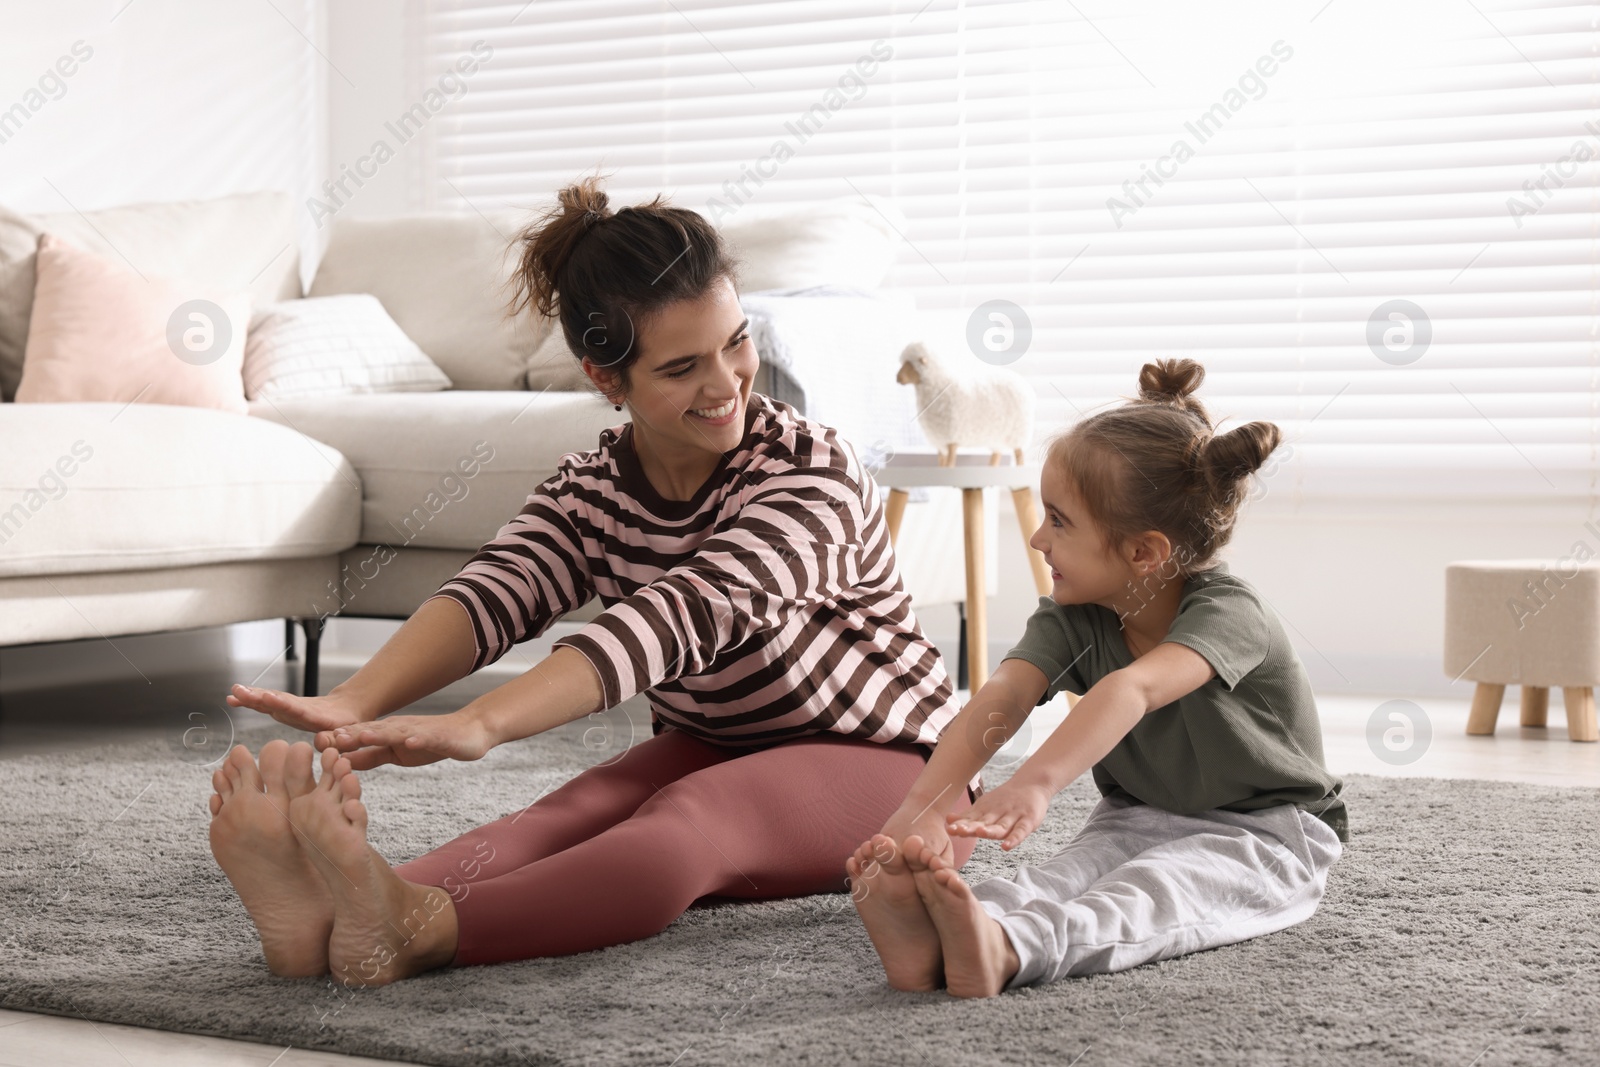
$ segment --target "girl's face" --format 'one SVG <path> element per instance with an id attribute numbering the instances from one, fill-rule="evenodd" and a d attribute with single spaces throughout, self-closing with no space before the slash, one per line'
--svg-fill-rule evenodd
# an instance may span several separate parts
<path id="1" fill-rule="evenodd" d="M 1114 598 L 1126 589 L 1130 572 L 1126 563 L 1111 552 L 1099 528 L 1092 522 L 1071 478 L 1060 463 L 1046 462 L 1043 468 L 1040 488 L 1044 511 L 1042 523 L 1028 543 L 1043 555 L 1051 570 L 1053 600 L 1060 604 L 1100 603 L 1111 607 Z"/>
<path id="2" fill-rule="evenodd" d="M 747 329 L 748 324 L 731 280 L 722 277 L 703 297 L 670 304 L 652 316 L 638 334 L 639 358 L 629 369 L 626 401 L 636 425 L 635 432 L 646 431 L 650 448 L 658 454 L 702 452 L 718 456 L 735 448 L 743 437 L 747 403 L 760 361 Z M 621 388 L 612 381 L 610 395 L 616 398 Z M 597 372 L 586 361 L 585 369 L 594 379 Z"/>

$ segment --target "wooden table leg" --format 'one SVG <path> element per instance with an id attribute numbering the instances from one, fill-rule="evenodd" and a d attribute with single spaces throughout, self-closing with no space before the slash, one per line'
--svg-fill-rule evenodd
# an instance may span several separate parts
<path id="1" fill-rule="evenodd" d="M 1597 715 L 1593 687 L 1565 687 L 1563 691 L 1569 737 L 1572 741 L 1595 742 L 1600 740 L 1600 725 L 1597 725 Z"/>
<path id="2" fill-rule="evenodd" d="M 1040 596 L 1049 596 L 1053 586 L 1047 565 L 1041 553 L 1033 549 L 1029 543 L 1040 522 L 1032 491 L 1028 486 L 1012 489 L 1015 508 L 1024 545 L 1024 549 L 1031 567 L 1037 591 Z"/>
<path id="3" fill-rule="evenodd" d="M 900 488 L 890 488 L 886 509 L 886 521 L 892 546 L 896 543 L 898 533 L 908 500 L 908 491 Z"/>
<path id="4" fill-rule="evenodd" d="M 962 494 L 967 601 L 966 606 L 968 670 L 970 692 L 977 692 L 987 679 L 987 637 L 983 489 L 963 488 Z"/>
<path id="5" fill-rule="evenodd" d="M 1503 684 L 1480 682 L 1476 685 L 1466 730 L 1468 735 L 1490 735 L 1494 733 L 1497 719 L 1505 688 Z"/>
<path id="6" fill-rule="evenodd" d="M 1536 687 L 1523 684 L 1521 688 L 1520 701 L 1520 725 L 1524 727 L 1547 727 L 1549 689 L 1545 687 Z"/>

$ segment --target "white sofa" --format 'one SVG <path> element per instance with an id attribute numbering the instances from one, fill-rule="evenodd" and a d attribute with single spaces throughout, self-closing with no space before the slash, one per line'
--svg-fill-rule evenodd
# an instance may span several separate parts
<path id="1" fill-rule="evenodd" d="M 317 638 L 328 615 L 405 618 L 489 539 L 568 452 L 593 447 L 599 431 L 625 417 L 577 384 L 572 360 L 545 322 L 507 322 L 501 317 L 510 217 L 427 216 L 377 221 L 336 221 L 308 294 L 370 292 L 455 384 L 451 390 L 252 402 L 247 417 L 210 409 L 138 403 L 12 404 L 26 336 L 32 241 L 47 230 L 137 265 L 142 272 L 202 277 L 215 285 L 251 288 L 258 305 L 302 296 L 293 208 L 287 196 L 264 192 L 186 204 L 136 206 L 68 216 L 26 218 L 0 210 L 0 474 L 0 646 L 191 629 L 279 617 L 303 622 L 307 636 L 306 688 L 315 691 Z M 908 319 L 880 315 L 878 399 L 861 383 L 859 354 L 839 352 L 857 378 L 832 406 L 845 419 L 859 412 L 896 413 L 857 431 L 902 448 L 916 443 L 908 392 L 891 384 Z M 959 522 L 909 515 L 900 548 L 909 583 L 921 604 L 961 598 Z M 756 218 L 746 268 L 766 288 L 814 283 L 827 266 L 788 247 L 766 256 Z M 792 351 L 765 363 L 757 389 L 826 410 L 820 390 L 802 388 Z M 840 377 L 818 367 L 817 382 Z"/>

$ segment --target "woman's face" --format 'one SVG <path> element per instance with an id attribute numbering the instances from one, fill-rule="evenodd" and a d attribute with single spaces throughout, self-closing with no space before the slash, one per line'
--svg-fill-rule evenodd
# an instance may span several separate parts
<path id="1" fill-rule="evenodd" d="M 722 454 L 735 448 L 743 437 L 746 409 L 759 358 L 746 328 L 748 324 L 731 280 L 722 277 L 704 296 L 671 304 L 654 314 L 638 331 L 639 357 L 629 368 L 625 399 L 638 431 L 647 430 L 651 448 L 659 453 L 678 449 Z M 615 399 L 621 399 L 621 386 L 586 361 L 585 372 Z"/>

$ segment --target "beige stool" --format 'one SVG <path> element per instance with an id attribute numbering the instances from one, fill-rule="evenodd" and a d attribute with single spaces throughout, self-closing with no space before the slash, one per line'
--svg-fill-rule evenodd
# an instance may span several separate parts
<path id="1" fill-rule="evenodd" d="M 1563 689 L 1569 739 L 1590 742 L 1600 740 L 1593 688 L 1600 683 L 1600 565 L 1567 560 L 1460 561 L 1447 565 L 1444 670 L 1454 678 L 1464 677 L 1477 683 L 1467 726 L 1467 734 L 1493 735 L 1507 683 L 1521 686 L 1521 726 L 1546 727 L 1550 687 Z"/>

